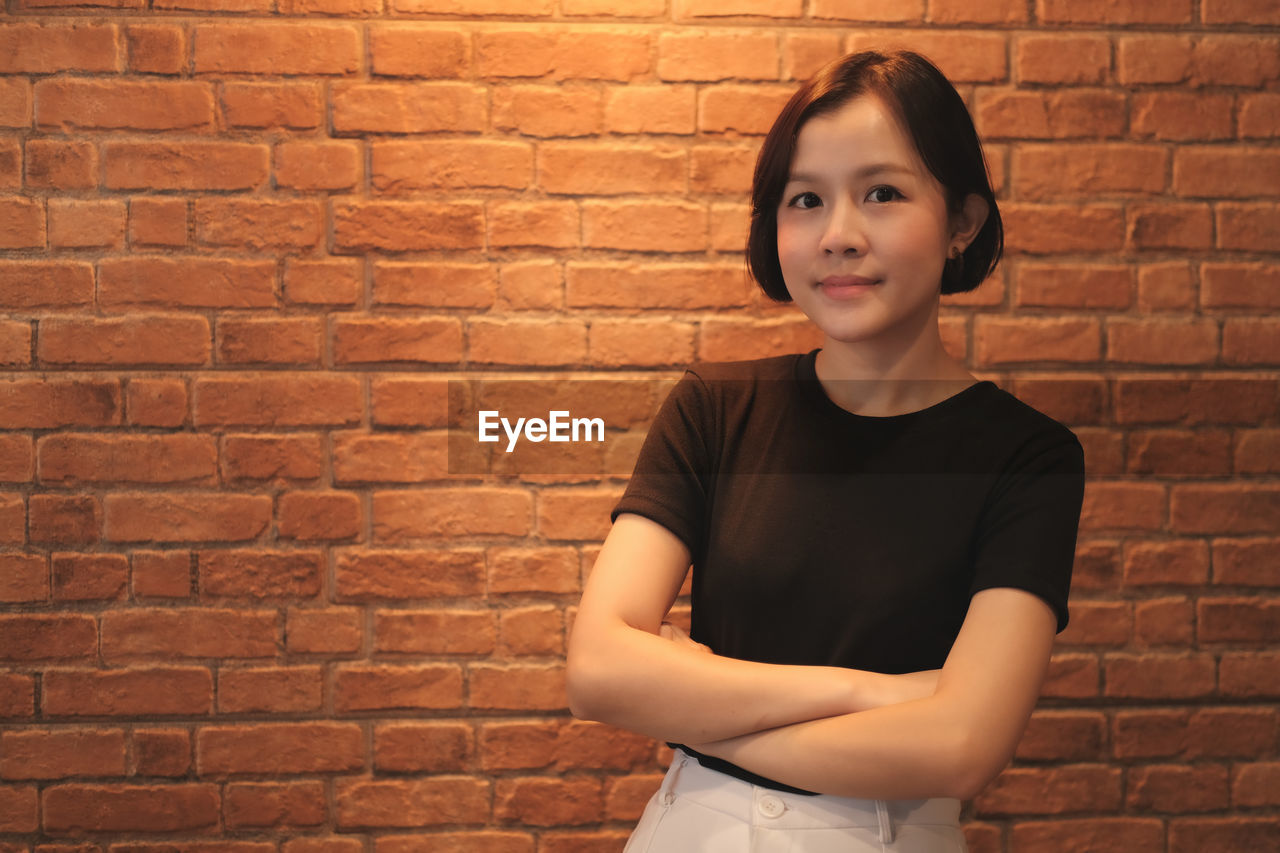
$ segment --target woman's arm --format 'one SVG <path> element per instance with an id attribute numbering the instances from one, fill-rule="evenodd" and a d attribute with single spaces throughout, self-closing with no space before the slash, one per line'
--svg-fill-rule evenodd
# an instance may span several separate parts
<path id="1" fill-rule="evenodd" d="M 1047 666 L 1057 624 L 1051 609 L 1037 596 L 1015 588 L 992 588 L 975 594 L 960 632 L 947 659 L 933 695 L 892 706 L 792 725 L 710 744 L 691 743 L 696 750 L 726 759 L 754 773 L 811 791 L 864 798 L 911 799 L 944 796 L 968 798 L 977 794 L 1010 760 L 1038 696 Z"/>
<path id="2" fill-rule="evenodd" d="M 689 552 L 677 537 L 660 524 L 636 515 L 622 514 L 611 529 L 587 583 L 570 638 L 568 657 L 569 705 L 575 716 L 604 722 L 664 740 L 689 744 L 715 741 L 795 723 L 840 715 L 932 693 L 935 680 L 930 672 L 898 677 L 831 667 L 762 664 L 713 655 L 693 645 L 660 637 L 661 622 L 678 594 L 690 562 Z"/>

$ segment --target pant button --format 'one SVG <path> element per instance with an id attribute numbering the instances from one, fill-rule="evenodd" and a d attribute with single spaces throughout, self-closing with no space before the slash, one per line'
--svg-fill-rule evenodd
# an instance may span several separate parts
<path id="1" fill-rule="evenodd" d="M 785 812 L 786 808 L 785 804 L 777 797 L 770 795 L 765 795 L 760 798 L 757 805 L 758 810 L 761 815 L 767 818 L 776 818 L 780 816 Z"/>

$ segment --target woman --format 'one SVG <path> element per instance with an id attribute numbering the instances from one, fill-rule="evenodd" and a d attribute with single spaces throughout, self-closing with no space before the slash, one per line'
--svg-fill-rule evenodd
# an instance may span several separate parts
<path id="1" fill-rule="evenodd" d="M 806 355 L 700 366 L 687 371 L 655 421 L 582 598 L 569 648 L 569 700 L 574 713 L 668 741 L 677 748 L 671 769 L 628 844 L 628 851 L 913 851 L 964 851 L 958 801 L 973 796 L 1008 763 L 1038 695 L 1055 633 L 1063 627 L 1083 485 L 1082 449 L 1070 431 L 987 382 L 979 382 L 943 349 L 938 324 L 939 294 L 973 289 L 1001 256 L 1002 226 L 972 121 L 954 88 L 925 58 L 905 52 L 852 54 L 825 67 L 790 99 L 764 142 L 756 168 L 748 253 L 752 274 L 772 299 L 793 300 L 825 336 L 822 348 Z M 692 637 L 662 622 L 692 563 Z"/>

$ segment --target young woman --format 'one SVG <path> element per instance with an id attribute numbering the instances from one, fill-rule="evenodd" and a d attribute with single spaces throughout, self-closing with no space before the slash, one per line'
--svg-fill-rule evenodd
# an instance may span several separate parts
<path id="1" fill-rule="evenodd" d="M 1067 623 L 1067 596 L 1083 487 L 1083 453 L 1073 433 L 988 382 L 979 382 L 944 350 L 938 327 L 939 294 L 973 289 L 1001 256 L 1002 228 L 977 137 L 961 98 L 932 64 L 906 52 L 852 54 L 824 68 L 789 100 L 766 139 L 756 167 L 748 253 L 751 272 L 770 298 L 793 301 L 824 333 L 823 347 L 809 354 L 692 368 L 675 388 L 652 427 L 583 596 L 569 647 L 569 695 L 573 713 L 662 739 L 677 747 L 671 768 L 627 846 L 630 853 L 892 851 L 952 853 L 966 849 L 958 823 L 960 800 L 976 795 L 1009 761 L 1040 691 L 1054 636 Z M 663 622 L 692 564 L 692 637 Z"/>

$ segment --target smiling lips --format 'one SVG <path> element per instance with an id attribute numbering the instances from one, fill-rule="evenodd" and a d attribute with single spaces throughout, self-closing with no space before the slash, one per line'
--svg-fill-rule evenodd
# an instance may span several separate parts
<path id="1" fill-rule="evenodd" d="M 878 280 L 852 275 L 833 275 L 822 279 L 819 283 L 819 289 L 826 296 L 837 299 L 851 298 L 867 292 L 879 283 Z"/>

